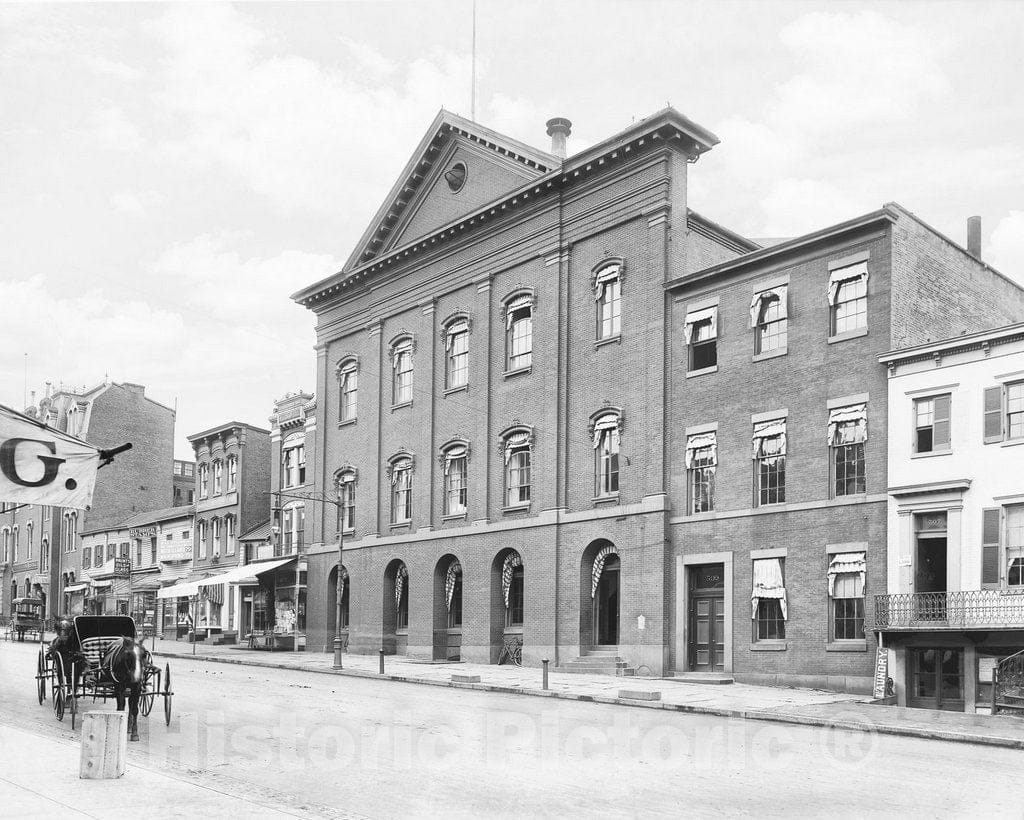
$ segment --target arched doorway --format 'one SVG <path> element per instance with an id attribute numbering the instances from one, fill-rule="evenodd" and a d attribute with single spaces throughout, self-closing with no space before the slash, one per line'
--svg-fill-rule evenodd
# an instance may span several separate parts
<path id="1" fill-rule="evenodd" d="M 445 555 L 436 563 L 434 577 L 434 588 L 433 659 L 438 660 L 461 660 L 463 601 L 463 572 L 461 564 L 457 558 L 451 555 Z"/>
<path id="2" fill-rule="evenodd" d="M 333 649 L 333 639 L 337 633 L 338 603 L 338 587 L 337 583 L 338 573 L 337 565 L 331 571 L 328 578 L 326 599 L 327 603 L 327 634 L 328 646 Z M 347 649 L 349 633 L 349 605 L 351 590 L 351 583 L 347 568 L 342 565 L 341 576 L 342 580 L 341 597 L 341 634 L 344 648 Z"/>
<path id="3" fill-rule="evenodd" d="M 606 539 L 597 539 L 585 549 L 581 558 L 580 573 L 580 644 L 583 651 L 589 647 L 613 647 L 618 645 L 620 637 L 620 587 L 621 563 L 616 546 Z"/>
<path id="4" fill-rule="evenodd" d="M 498 552 L 492 564 L 491 573 L 491 662 L 501 664 L 511 663 L 521 664 L 524 637 L 525 607 L 525 569 L 521 554 L 515 549 L 507 548 Z"/>
<path id="5" fill-rule="evenodd" d="M 403 561 L 394 558 L 386 567 L 383 587 L 382 616 L 382 647 L 387 654 L 406 654 L 408 643 L 409 607 L 411 591 L 409 573 Z"/>

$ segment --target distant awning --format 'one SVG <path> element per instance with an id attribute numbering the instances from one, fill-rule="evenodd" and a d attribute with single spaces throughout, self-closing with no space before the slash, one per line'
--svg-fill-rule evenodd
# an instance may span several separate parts
<path id="1" fill-rule="evenodd" d="M 65 593 L 72 593 L 81 592 L 87 589 L 89 585 L 88 583 L 80 583 L 78 584 L 69 585 L 64 588 Z"/>
<path id="2" fill-rule="evenodd" d="M 138 581 L 133 581 L 131 587 L 133 592 L 143 592 L 157 590 L 161 587 L 159 576 L 155 575 L 150 576 Z"/>
<path id="3" fill-rule="evenodd" d="M 237 584 L 246 579 L 261 575 L 295 560 L 295 555 L 284 558 L 236 567 L 219 574 L 202 579 L 177 584 L 159 589 L 157 595 L 159 599 L 196 596 L 200 594 L 200 587 L 224 584 Z"/>
<path id="4" fill-rule="evenodd" d="M 97 581 L 93 580 L 95 581 L 90 581 L 92 588 L 97 589 L 107 588 L 112 586 L 113 582 L 112 580 L 101 580 Z"/>

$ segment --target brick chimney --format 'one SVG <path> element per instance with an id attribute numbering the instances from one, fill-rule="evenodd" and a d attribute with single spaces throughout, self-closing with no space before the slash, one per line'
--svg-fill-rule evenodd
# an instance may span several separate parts
<path id="1" fill-rule="evenodd" d="M 979 259 L 981 258 L 981 217 L 976 215 L 969 217 L 967 224 L 967 249 L 970 254 Z"/>
<path id="2" fill-rule="evenodd" d="M 552 142 L 551 153 L 563 159 L 567 156 L 566 147 L 566 142 L 567 138 L 571 133 L 572 122 L 565 118 L 558 117 L 550 119 L 546 122 L 547 134 L 552 137 Z"/>

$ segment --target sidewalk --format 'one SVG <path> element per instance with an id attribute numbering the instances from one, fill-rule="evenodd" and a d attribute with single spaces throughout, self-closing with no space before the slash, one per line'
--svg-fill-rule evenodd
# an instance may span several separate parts
<path id="1" fill-rule="evenodd" d="M 316 652 L 271 652 L 224 646 L 194 645 L 181 642 L 157 640 L 152 647 L 155 658 L 179 658 L 360 677 L 647 708 L 662 709 L 815 726 L 1024 749 L 1024 720 L 1015 717 L 963 713 L 870 704 L 870 697 L 817 690 L 759 686 L 743 684 L 711 685 L 672 678 L 619 677 L 549 672 L 549 690 L 543 690 L 541 668 L 461 663 L 434 663 L 397 656 L 385 656 L 385 674 L 380 676 L 378 656 L 344 654 L 344 670 L 333 670 L 333 654 Z M 659 693 L 659 700 L 643 700 L 619 696 L 625 689 L 641 696 Z M 453 676 L 479 676 L 479 683 L 453 680 Z"/>
<path id="2" fill-rule="evenodd" d="M 125 775 L 115 780 L 79 780 L 79 742 L 46 737 L 5 725 L 0 725 L 0 748 L 7 750 L 0 776 L 0 804 L 19 818 L 119 818 L 135 813 L 149 814 L 156 808 L 161 818 L 223 817 L 244 814 L 266 818 L 309 816 L 308 812 L 300 811 L 261 795 L 257 802 L 238 788 L 215 784 L 207 776 L 204 781 L 169 772 L 165 766 L 158 771 L 133 762 L 130 753 Z M 336 816 L 344 816 L 343 812 L 330 812 Z"/>

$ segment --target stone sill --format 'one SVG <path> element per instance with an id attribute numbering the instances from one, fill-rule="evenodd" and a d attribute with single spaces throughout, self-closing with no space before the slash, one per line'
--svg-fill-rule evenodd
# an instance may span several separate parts
<path id="1" fill-rule="evenodd" d="M 783 348 L 773 350 L 761 353 L 757 353 L 752 356 L 752 362 L 756 362 L 766 360 L 783 356 L 788 354 L 788 346 Z"/>
<path id="2" fill-rule="evenodd" d="M 468 392 L 469 388 L 468 382 L 465 384 L 454 387 L 445 389 L 443 392 L 443 396 L 445 397 L 462 392 Z"/>
<path id="3" fill-rule="evenodd" d="M 510 514 L 528 512 L 530 508 L 530 503 L 522 504 L 506 506 L 501 508 L 501 512 L 504 514 Z"/>
<path id="4" fill-rule="evenodd" d="M 592 503 L 596 505 L 603 504 L 615 504 L 619 503 L 620 497 L 619 493 L 613 493 L 615 494 L 604 495 L 592 498 Z"/>
<path id="5" fill-rule="evenodd" d="M 404 521 L 402 522 L 397 522 L 389 524 L 389 529 L 393 531 L 396 530 L 406 528 L 411 529 L 411 521 Z"/>
<path id="6" fill-rule="evenodd" d="M 920 453 L 911 453 L 911 459 L 919 459 L 937 457 L 948 456 L 952 455 L 952 449 L 947 449 L 945 450 L 931 451 Z"/>
<path id="7" fill-rule="evenodd" d="M 763 641 L 751 643 L 749 648 L 751 652 L 771 652 L 786 651 L 788 647 L 788 642 L 784 640 L 782 641 Z"/>
<path id="8" fill-rule="evenodd" d="M 594 345 L 595 349 L 612 344 L 621 344 L 621 333 L 606 338 L 595 340 Z"/>
<path id="9" fill-rule="evenodd" d="M 399 403 L 391 405 L 391 412 L 404 408 L 412 406 L 413 402 L 412 399 L 408 401 Z"/>
<path id="10" fill-rule="evenodd" d="M 442 520 L 443 522 L 459 520 L 466 520 L 467 516 L 466 511 L 461 513 L 451 514 L 447 514 L 442 516 Z"/>
<path id="11" fill-rule="evenodd" d="M 506 379 L 520 375 L 528 374 L 532 372 L 532 364 L 519 368 L 505 371 L 502 376 Z"/>
<path id="12" fill-rule="evenodd" d="M 356 424 L 357 418 L 348 419 L 337 421 L 337 426 L 340 430 L 340 428 Z"/>
<path id="13" fill-rule="evenodd" d="M 827 342 L 828 344 L 832 344 L 855 338 L 863 337 L 868 335 L 868 327 L 866 327 L 856 329 L 828 337 Z"/>
<path id="14" fill-rule="evenodd" d="M 686 378 L 696 377 L 704 375 L 718 372 L 718 365 L 713 366 L 690 371 L 685 374 Z"/>
<path id="15" fill-rule="evenodd" d="M 860 652 L 862 653 L 867 651 L 867 644 L 866 640 L 847 640 L 828 643 L 826 646 L 826 652 Z"/>

